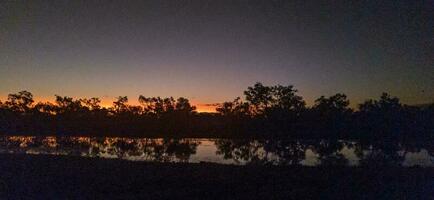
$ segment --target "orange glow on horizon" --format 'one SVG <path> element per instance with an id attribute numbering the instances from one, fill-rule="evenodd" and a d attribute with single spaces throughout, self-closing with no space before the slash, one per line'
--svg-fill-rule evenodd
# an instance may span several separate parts
<path id="1" fill-rule="evenodd" d="M 199 112 L 208 112 L 215 113 L 216 111 L 217 104 L 210 104 L 198 102 L 191 101 L 191 105 L 196 106 L 196 111 Z M 100 98 L 101 100 L 100 106 L 106 108 L 112 107 L 115 100 L 115 98 Z M 54 97 L 34 97 L 34 104 L 41 102 L 47 102 L 54 103 Z M 137 100 L 132 99 L 129 103 L 129 105 L 139 105 L 137 101 Z M 0 102 L 5 102 L 7 99 L 7 97 L 0 98 Z M 71 97 L 74 99 L 78 99 L 81 97 Z"/>
<path id="2" fill-rule="evenodd" d="M 198 104 L 196 105 L 195 105 L 197 109 L 198 112 L 208 112 L 215 113 L 216 111 L 216 107 L 218 106 L 214 105 L 202 104 Z"/>

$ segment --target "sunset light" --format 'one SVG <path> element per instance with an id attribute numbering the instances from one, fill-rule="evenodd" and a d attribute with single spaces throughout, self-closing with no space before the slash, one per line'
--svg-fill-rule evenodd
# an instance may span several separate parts
<path id="1" fill-rule="evenodd" d="M 226 199 L 431 199 L 434 195 L 434 0 L 426 0 L 127 0 L 0 0 L 0 199 Z"/>

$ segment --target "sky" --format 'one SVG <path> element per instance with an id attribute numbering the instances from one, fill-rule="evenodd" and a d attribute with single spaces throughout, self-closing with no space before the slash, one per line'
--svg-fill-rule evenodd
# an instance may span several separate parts
<path id="1" fill-rule="evenodd" d="M 0 0 L 0 99 L 5 99 L 7 94 L 25 90 L 31 91 L 39 101 L 53 100 L 55 94 L 78 98 L 99 97 L 103 99 L 103 104 L 108 105 L 118 96 L 128 96 L 132 104 L 137 103 L 138 95 L 187 97 L 202 111 L 214 109 L 205 105 L 231 100 L 242 95 L 244 90 L 258 81 L 268 85 L 294 85 L 309 104 L 322 95 L 332 95 L 339 92 L 347 94 L 353 106 L 369 98 L 378 98 L 383 91 L 399 97 L 403 103 L 420 104 L 434 102 L 434 1 L 246 1 L 205 0 L 149 1 L 81 1 L 77 0 L 35 1 Z"/>

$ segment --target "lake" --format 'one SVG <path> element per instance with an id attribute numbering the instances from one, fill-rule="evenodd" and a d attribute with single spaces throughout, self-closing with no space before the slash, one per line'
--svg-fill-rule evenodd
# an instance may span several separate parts
<path id="1" fill-rule="evenodd" d="M 0 136 L 0 154 L 43 154 L 68 156 L 95 157 L 114 159 L 122 159 L 134 161 L 163 162 L 189 162 L 193 163 L 206 162 L 225 164 L 248 165 L 292 165 L 315 166 L 323 165 L 372 166 L 411 166 L 434 167 L 434 143 L 416 143 L 408 144 L 389 142 L 370 143 L 353 141 L 337 141 L 321 140 L 317 141 L 297 140 L 259 140 L 194 138 L 172 139 L 131 138 L 109 137 L 63 137 L 19 136 Z"/>

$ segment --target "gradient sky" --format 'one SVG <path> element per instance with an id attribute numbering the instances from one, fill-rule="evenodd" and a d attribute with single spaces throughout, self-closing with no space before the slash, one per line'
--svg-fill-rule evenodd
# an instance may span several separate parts
<path id="1" fill-rule="evenodd" d="M 208 104 L 231 100 L 237 96 L 241 96 L 244 89 L 258 81 L 268 84 L 294 85 L 309 103 L 321 95 L 329 95 L 339 92 L 347 94 L 354 105 L 368 98 L 377 98 L 384 90 L 400 98 L 404 103 L 415 104 L 434 102 L 434 1 L 225 1 L 221 0 L 175 1 L 25 1 L 5 0 L 0 2 L 0 97 L 5 100 L 6 94 L 28 89 L 40 100 L 53 99 L 54 94 L 76 97 L 102 97 L 105 103 L 112 101 L 115 96 L 126 95 L 135 100 L 140 93 L 146 96 L 185 96 L 197 105 Z"/>

